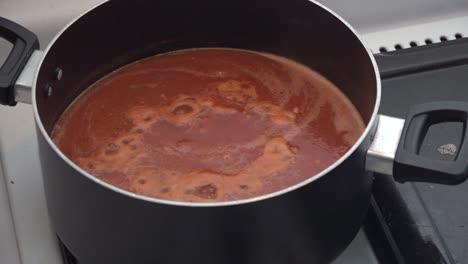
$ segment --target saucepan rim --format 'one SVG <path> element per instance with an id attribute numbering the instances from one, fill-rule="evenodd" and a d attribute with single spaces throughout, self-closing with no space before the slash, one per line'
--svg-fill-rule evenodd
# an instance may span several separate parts
<path id="1" fill-rule="evenodd" d="M 198 202 L 187 202 L 164 200 L 136 194 L 119 188 L 99 179 L 98 178 L 83 170 L 62 153 L 54 143 L 48 134 L 40 119 L 36 98 L 37 80 L 44 61 L 54 44 L 68 28 L 91 11 L 111 0 L 107 0 L 94 6 L 86 11 L 66 25 L 52 40 L 45 50 L 38 68 L 35 73 L 32 92 L 32 102 L 35 121 L 40 132 L 48 144 L 59 157 L 80 174 L 99 185 L 126 196 L 144 201 L 166 205 L 190 207 L 216 207 L 240 205 L 257 202 L 279 196 L 293 191 L 311 183 L 323 177 L 342 163 L 352 155 L 363 142 L 371 131 L 373 126 L 376 121 L 380 104 L 381 96 L 381 83 L 379 71 L 375 60 L 370 50 L 366 48 L 366 52 L 373 67 L 376 82 L 375 86 L 377 90 L 375 103 L 372 115 L 363 133 L 354 145 L 340 158 L 327 168 L 323 170 L 319 173 L 310 177 L 306 180 L 275 192 L 247 199 L 238 200 L 223 202 L 202 203 Z M 362 39 L 355 29 L 345 20 L 330 9 L 314 0 L 308 0 L 309 2 L 318 6 L 338 19 L 351 31 L 365 48 L 365 45 Z"/>

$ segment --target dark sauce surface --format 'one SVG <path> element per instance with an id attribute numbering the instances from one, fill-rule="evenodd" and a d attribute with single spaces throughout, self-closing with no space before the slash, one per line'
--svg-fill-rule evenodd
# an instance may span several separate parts
<path id="1" fill-rule="evenodd" d="M 273 55 L 241 50 L 213 48 L 186 50 L 154 56 L 127 66 L 106 76 L 91 87 L 71 105 L 58 121 L 51 137 L 65 155 L 83 169 L 106 182 L 134 193 L 162 199 L 191 202 L 217 202 L 250 198 L 281 190 L 312 177 L 332 164 L 352 146 L 364 130 L 364 123 L 352 104 L 336 87 L 316 72 L 293 61 Z"/>

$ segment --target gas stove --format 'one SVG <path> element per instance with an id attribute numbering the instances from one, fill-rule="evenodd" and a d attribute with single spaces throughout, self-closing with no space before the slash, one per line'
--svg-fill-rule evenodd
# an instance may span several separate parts
<path id="1" fill-rule="evenodd" d="M 362 34 L 367 45 L 375 54 L 383 82 L 381 114 L 404 118 L 409 107 L 414 104 L 438 100 L 451 100 L 468 101 L 468 37 L 468 4 L 466 0 L 444 1 L 443 6 L 438 0 L 410 1 L 396 0 L 389 4 L 383 1 L 361 0 L 352 1 L 324 0 L 322 2 L 343 16 Z M 334 263 L 347 264 L 413 263 L 442 264 L 468 263 L 468 183 L 457 186 L 443 186 L 434 184 L 416 183 L 398 184 L 385 175 L 375 175 L 373 194 L 367 218 L 359 233 L 347 249 Z M 0 264 L 83 264 L 60 243 L 49 223 L 43 189 L 31 106 L 20 104 L 14 108 L 0 107 Z M 74 17 L 101 0 L 92 0 L 67 2 L 24 0 L 3 0 L 0 4 L 0 15 L 22 24 L 38 34 L 43 49 L 61 27 Z M 443 123 L 430 130 L 422 151 L 427 155 L 445 157 L 440 147 L 449 144 L 458 145 L 463 128 L 459 123 Z M 0 65 L 8 49 L 6 42 L 0 41 Z"/>

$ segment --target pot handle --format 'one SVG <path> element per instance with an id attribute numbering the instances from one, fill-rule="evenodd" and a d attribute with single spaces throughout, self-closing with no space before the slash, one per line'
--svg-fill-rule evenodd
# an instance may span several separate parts
<path id="1" fill-rule="evenodd" d="M 468 177 L 468 131 L 467 127 L 468 117 L 468 104 L 463 102 L 435 102 L 415 106 L 409 111 L 396 153 L 393 171 L 394 178 L 399 182 L 414 181 L 430 182 L 446 184 L 458 184 L 464 182 Z M 456 146 L 452 145 L 444 150 L 448 153 L 454 155 L 454 160 L 450 161 L 433 159 L 419 154 L 424 139 L 430 126 L 436 124 L 445 122 L 461 122 L 463 125 L 463 133 L 458 151 L 456 150 Z"/>
<path id="2" fill-rule="evenodd" d="M 14 86 L 23 69 L 31 56 L 34 50 L 39 49 L 39 44 L 37 36 L 33 33 L 25 28 L 7 19 L 0 17 L 0 38 L 3 38 L 10 42 L 13 46 L 9 55 L 4 64 L 0 68 L 0 104 L 12 106 L 16 105 Z"/>
<path id="3" fill-rule="evenodd" d="M 373 141 L 367 155 L 366 166 L 368 170 L 393 176 L 397 182 L 406 182 L 410 181 L 438 183 L 452 185 L 464 182 L 468 177 L 468 102 L 444 101 L 415 105 L 409 111 L 405 120 L 381 115 Z M 442 160 L 421 155 L 420 151 L 428 131 L 432 125 L 447 122 L 461 122 L 463 126 L 463 132 L 459 148 L 451 143 L 440 150 L 447 154 L 453 155 L 453 160 Z"/>

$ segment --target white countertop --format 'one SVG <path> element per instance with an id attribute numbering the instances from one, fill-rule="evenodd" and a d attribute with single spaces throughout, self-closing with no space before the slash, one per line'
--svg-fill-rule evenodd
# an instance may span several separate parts
<path id="1" fill-rule="evenodd" d="M 63 262 L 59 253 L 56 238 L 50 226 L 46 207 L 38 154 L 32 107 L 28 105 L 19 103 L 16 107 L 8 107 L 0 106 L 0 159 L 3 169 L 0 168 L 0 264 L 59 264 Z M 43 0 L 0 0 L 0 15 L 21 24 L 37 34 L 41 44 L 43 50 L 57 32 L 74 17 L 102 0 L 59 1 Z M 0 54 L 5 54 L 5 50 L 0 43 Z M 3 180 L 7 185 L 2 184 Z"/>

